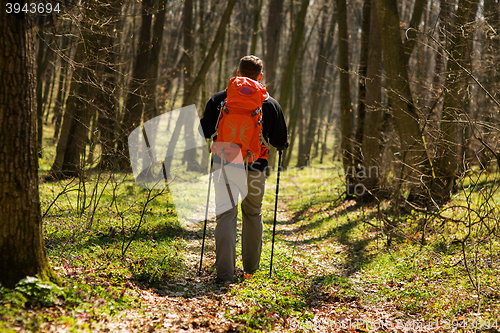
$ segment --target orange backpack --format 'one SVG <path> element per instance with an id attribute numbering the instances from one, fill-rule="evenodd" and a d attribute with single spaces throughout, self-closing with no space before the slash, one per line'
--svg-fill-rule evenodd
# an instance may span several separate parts
<path id="1" fill-rule="evenodd" d="M 250 163 L 255 161 L 260 158 L 267 158 L 267 147 L 264 145 L 265 141 L 262 135 L 262 105 L 268 96 L 265 86 L 258 82 L 246 77 L 233 77 L 229 82 L 227 90 L 227 97 L 220 105 L 220 113 L 216 129 L 216 133 L 217 137 L 212 146 L 211 150 L 226 161 L 233 163 Z"/>

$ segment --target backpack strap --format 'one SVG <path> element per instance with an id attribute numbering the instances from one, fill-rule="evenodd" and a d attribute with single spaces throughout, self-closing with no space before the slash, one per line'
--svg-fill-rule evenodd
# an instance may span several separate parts
<path id="1" fill-rule="evenodd" d="M 225 158 L 224 151 L 224 147 L 222 147 L 221 152 L 221 169 L 224 179 L 229 197 L 233 208 L 237 207 L 236 206 L 233 198 L 232 193 L 225 169 L 224 170 Z"/>
<path id="2" fill-rule="evenodd" d="M 215 131 L 210 138 L 212 141 L 214 137 L 217 136 L 218 132 L 218 126 L 221 118 L 222 108 L 224 108 L 226 110 L 228 109 L 225 106 L 226 101 L 225 100 L 221 102 L 218 109 L 219 109 L 219 113 L 215 127 Z M 226 113 L 229 112 L 227 111 L 226 111 Z"/>
<path id="3" fill-rule="evenodd" d="M 261 139 L 261 142 L 269 149 L 267 150 L 271 150 L 270 145 L 266 139 L 264 137 L 262 133 L 259 134 L 259 135 Z"/>

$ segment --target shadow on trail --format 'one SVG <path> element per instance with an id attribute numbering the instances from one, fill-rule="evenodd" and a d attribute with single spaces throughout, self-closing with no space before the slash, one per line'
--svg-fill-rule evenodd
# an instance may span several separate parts
<path id="1" fill-rule="evenodd" d="M 324 303 L 347 303 L 355 301 L 359 299 L 359 297 L 353 296 L 344 291 L 352 289 L 352 285 L 347 278 L 339 276 L 335 274 L 330 274 L 326 275 L 321 275 L 316 277 L 310 282 L 310 286 L 304 294 L 308 308 L 314 308 Z"/>
<path id="2" fill-rule="evenodd" d="M 375 255 L 367 255 L 366 249 L 369 244 L 377 239 L 378 233 L 373 236 L 364 235 L 361 237 L 353 237 L 354 229 L 364 222 L 362 220 L 369 220 L 375 216 L 374 212 L 353 219 L 349 218 L 348 213 L 364 208 L 364 205 L 357 204 L 345 207 L 326 216 L 309 223 L 302 223 L 292 230 L 278 231 L 278 235 L 292 236 L 297 233 L 301 234 L 307 232 L 312 236 L 305 239 L 297 240 L 282 240 L 290 246 L 301 245 L 308 245 L 317 243 L 328 240 L 333 240 L 338 242 L 346 249 L 347 257 L 343 265 L 345 276 L 349 276 L 359 271 L 362 265 L 368 263 L 374 259 Z M 328 231 L 318 236 L 314 236 L 314 230 L 319 228 L 330 221 L 342 218 L 347 218 L 347 222 L 328 229 Z"/>
<path id="3" fill-rule="evenodd" d="M 120 226 L 112 226 L 105 229 L 91 229 L 89 230 L 84 227 L 69 234 L 67 233 L 55 232 L 44 236 L 46 248 L 55 249 L 61 248 L 64 251 L 74 251 L 89 250 L 97 246 L 102 248 L 105 247 L 113 247 L 120 246 L 125 243 L 126 244 L 133 238 L 132 242 L 143 241 L 149 241 L 153 238 L 155 242 L 160 242 L 169 241 L 177 238 L 181 238 L 187 241 L 202 238 L 202 230 L 190 230 L 181 226 L 174 222 L 167 221 L 150 227 L 147 223 L 142 223 L 136 234 L 135 231 L 137 225 L 126 227 L 125 234 Z"/>

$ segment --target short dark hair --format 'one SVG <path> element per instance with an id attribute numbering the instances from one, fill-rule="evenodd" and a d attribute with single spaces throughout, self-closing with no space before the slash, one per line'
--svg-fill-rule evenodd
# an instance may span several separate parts
<path id="1" fill-rule="evenodd" d="M 252 79 L 257 80 L 262 72 L 263 66 L 263 64 L 261 59 L 253 55 L 247 55 L 240 59 L 239 67 L 239 71 L 241 76 L 248 77 Z"/>

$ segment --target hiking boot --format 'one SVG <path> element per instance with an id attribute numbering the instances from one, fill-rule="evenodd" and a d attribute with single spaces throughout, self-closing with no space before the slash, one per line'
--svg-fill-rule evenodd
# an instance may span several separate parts
<path id="1" fill-rule="evenodd" d="M 225 280 L 217 278 L 215 280 L 215 284 L 225 285 L 229 285 L 234 283 L 234 281 L 232 280 Z"/>

